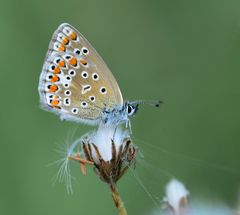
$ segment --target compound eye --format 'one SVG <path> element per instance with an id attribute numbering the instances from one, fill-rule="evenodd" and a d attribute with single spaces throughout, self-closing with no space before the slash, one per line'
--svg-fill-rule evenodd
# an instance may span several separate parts
<path id="1" fill-rule="evenodd" d="M 132 106 L 128 105 L 127 110 L 128 115 L 130 116 L 134 114 L 135 110 L 136 109 Z"/>

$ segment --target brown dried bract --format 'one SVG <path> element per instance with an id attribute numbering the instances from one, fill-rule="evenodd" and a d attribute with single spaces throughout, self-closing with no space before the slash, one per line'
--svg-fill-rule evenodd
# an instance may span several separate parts
<path id="1" fill-rule="evenodd" d="M 137 155 L 137 150 L 135 146 L 133 144 L 130 138 L 126 138 L 117 150 L 116 145 L 112 139 L 112 159 L 109 161 L 105 161 L 102 157 L 100 152 L 98 148 L 94 143 L 84 142 L 82 143 L 83 151 L 87 160 L 93 162 L 95 167 L 95 173 L 99 176 L 101 180 L 111 185 L 116 183 L 123 175 L 130 166 L 135 163 L 136 153 Z"/>

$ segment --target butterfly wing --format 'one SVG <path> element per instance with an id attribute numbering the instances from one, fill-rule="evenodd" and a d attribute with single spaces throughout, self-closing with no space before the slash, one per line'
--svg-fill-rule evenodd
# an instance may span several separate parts
<path id="1" fill-rule="evenodd" d="M 111 109 L 119 105 L 123 106 L 123 99 L 118 85 L 114 77 L 109 69 L 100 56 L 85 38 L 72 26 L 64 23 L 60 25 L 53 35 L 49 47 L 40 77 L 39 85 L 40 103 L 45 110 L 51 111 L 59 115 L 63 119 L 91 123 L 96 123 L 101 119 L 102 109 Z"/>

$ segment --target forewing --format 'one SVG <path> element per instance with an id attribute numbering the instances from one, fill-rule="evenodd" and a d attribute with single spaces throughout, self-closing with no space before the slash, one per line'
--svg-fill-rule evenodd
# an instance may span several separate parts
<path id="1" fill-rule="evenodd" d="M 121 93 L 117 83 L 114 77 L 107 66 L 99 55 L 86 39 L 74 28 L 68 24 L 61 24 L 54 33 L 51 41 L 49 47 L 40 78 L 39 87 L 40 101 L 44 109 L 52 111 L 64 119 L 78 121 L 95 122 L 101 118 L 101 113 L 103 109 L 110 109 L 119 105 L 123 105 L 123 101 Z"/>

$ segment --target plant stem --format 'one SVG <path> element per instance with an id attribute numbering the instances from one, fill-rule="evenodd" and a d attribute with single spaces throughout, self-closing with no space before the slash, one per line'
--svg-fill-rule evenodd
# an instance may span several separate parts
<path id="1" fill-rule="evenodd" d="M 118 191 L 116 184 L 110 184 L 111 194 L 112 192 L 112 197 L 116 207 L 118 210 L 119 215 L 127 215 L 127 212 L 123 202 Z"/>

